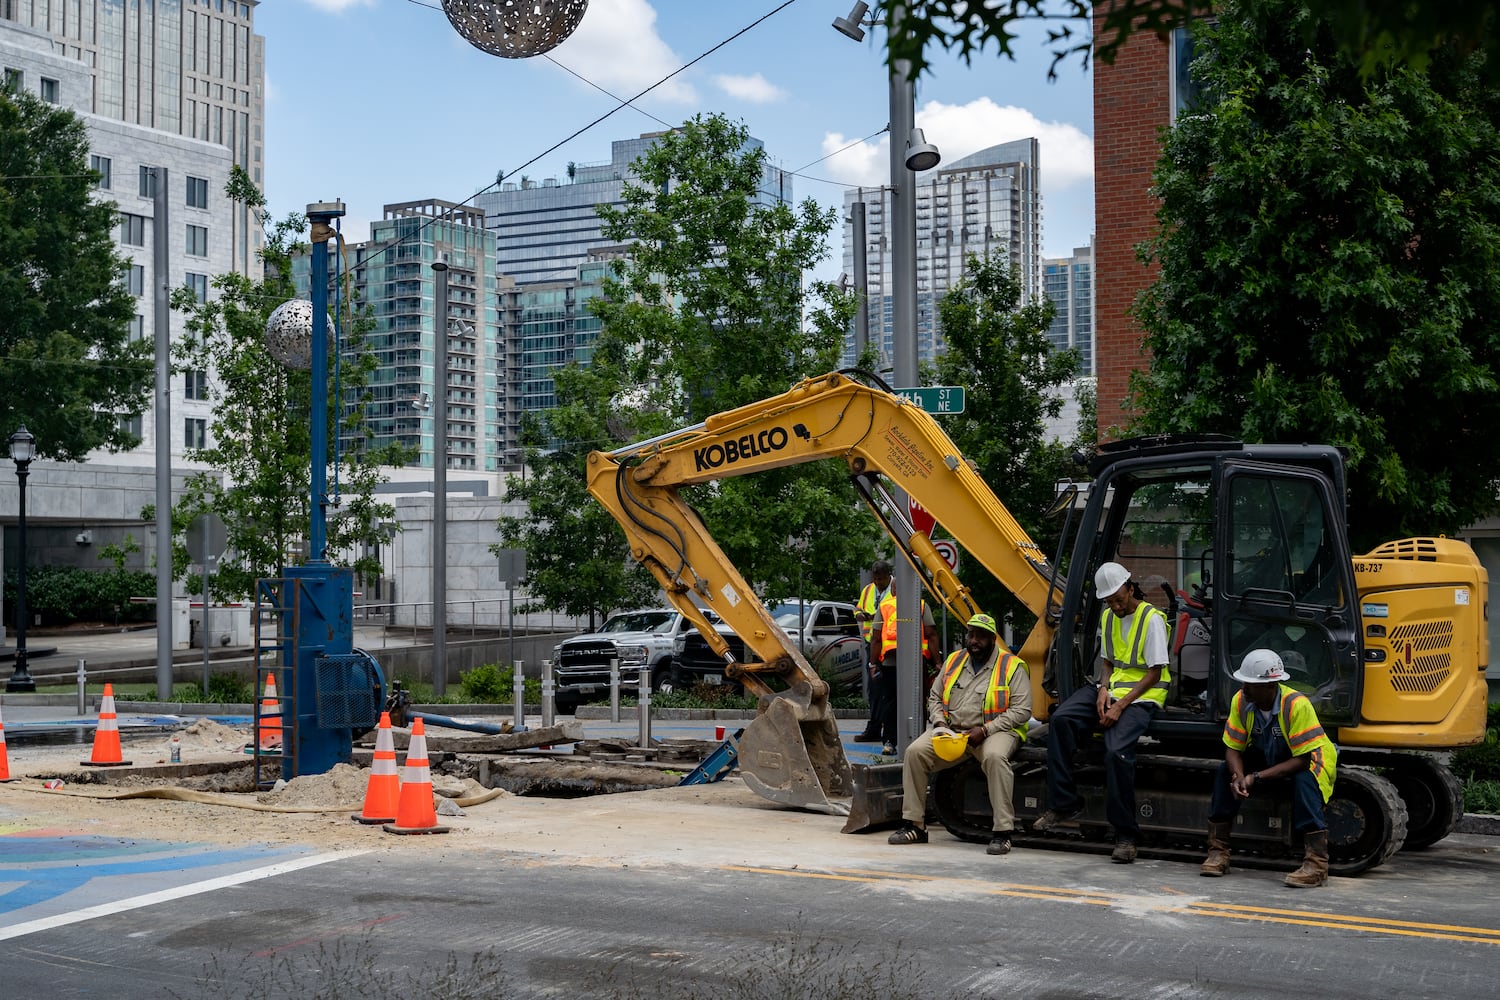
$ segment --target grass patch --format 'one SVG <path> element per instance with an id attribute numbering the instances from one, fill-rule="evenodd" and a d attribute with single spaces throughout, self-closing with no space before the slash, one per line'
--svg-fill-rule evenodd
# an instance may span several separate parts
<path id="1" fill-rule="evenodd" d="M 1500 814 L 1500 781 L 1494 781 L 1470 779 L 1465 781 L 1463 791 L 1465 812 L 1483 814 Z"/>

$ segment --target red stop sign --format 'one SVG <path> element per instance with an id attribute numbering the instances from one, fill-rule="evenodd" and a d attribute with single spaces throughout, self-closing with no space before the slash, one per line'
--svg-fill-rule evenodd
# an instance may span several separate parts
<path id="1" fill-rule="evenodd" d="M 909 516 L 914 530 L 930 535 L 936 523 L 934 517 L 929 513 L 913 498 L 908 496 L 907 502 Z"/>

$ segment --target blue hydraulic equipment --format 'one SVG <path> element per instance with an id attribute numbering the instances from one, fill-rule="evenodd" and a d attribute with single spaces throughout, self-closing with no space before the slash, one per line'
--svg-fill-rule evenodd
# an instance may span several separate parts
<path id="1" fill-rule="evenodd" d="M 737 766 L 739 740 L 745 730 L 741 728 L 728 738 L 691 772 L 679 782 L 679 786 L 713 783 L 720 781 Z"/>
<path id="2" fill-rule="evenodd" d="M 291 753 L 283 752 L 282 777 L 324 773 L 340 762 L 351 762 L 353 737 L 376 725 L 384 700 L 384 678 L 375 659 L 353 647 L 353 569 L 332 566 L 326 559 L 327 456 L 329 403 L 328 386 L 328 241 L 334 238 L 333 221 L 345 214 L 342 201 L 310 204 L 306 212 L 311 225 L 311 402 L 310 406 L 311 492 L 308 563 L 284 569 L 285 579 L 263 582 L 276 596 L 266 604 L 279 615 L 279 681 L 284 739 Z"/>

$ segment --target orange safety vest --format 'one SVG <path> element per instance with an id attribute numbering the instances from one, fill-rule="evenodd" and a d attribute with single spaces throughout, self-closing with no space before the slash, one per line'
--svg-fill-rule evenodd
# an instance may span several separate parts
<path id="1" fill-rule="evenodd" d="M 881 658 L 897 648 L 898 619 L 895 612 L 896 597 L 889 593 L 881 605 L 882 628 L 881 637 Z M 922 637 L 922 655 L 925 660 L 929 654 L 929 644 L 926 631 L 922 626 L 922 619 L 919 617 L 918 624 Z M 927 610 L 925 600 L 920 603 L 924 617 Z"/>
<path id="2" fill-rule="evenodd" d="M 1011 688 L 1018 672 L 1025 666 L 1024 661 L 1002 649 L 996 659 L 985 696 L 982 713 L 983 721 L 987 724 L 1008 710 Z M 941 699 L 945 712 L 950 701 L 951 691 L 962 671 L 970 659 L 968 651 L 962 649 L 950 654 L 945 663 L 940 678 Z M 1025 740 L 1029 723 L 1024 722 L 1013 730 L 1021 741 Z"/>

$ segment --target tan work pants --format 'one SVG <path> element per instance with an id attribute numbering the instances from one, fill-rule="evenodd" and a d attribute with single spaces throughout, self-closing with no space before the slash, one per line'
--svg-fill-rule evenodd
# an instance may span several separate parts
<path id="1" fill-rule="evenodd" d="M 1005 731 L 988 737 L 977 747 L 969 747 L 957 761 L 945 761 L 933 749 L 930 730 L 916 738 L 907 750 L 903 760 L 903 819 L 925 827 L 926 793 L 930 775 L 954 767 L 970 757 L 978 759 L 984 772 L 993 814 L 992 830 L 999 832 L 1010 832 L 1014 830 L 1013 779 L 1011 760 L 1020 743 L 1014 731 Z"/>

